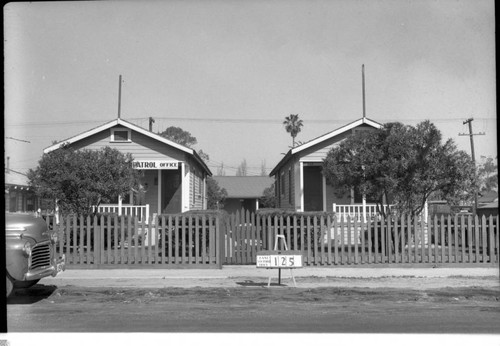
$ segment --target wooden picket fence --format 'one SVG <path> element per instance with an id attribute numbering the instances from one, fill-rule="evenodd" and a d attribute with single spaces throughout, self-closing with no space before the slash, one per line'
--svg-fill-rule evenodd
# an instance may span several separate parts
<path id="1" fill-rule="evenodd" d="M 46 221 L 58 234 L 57 252 L 59 256 L 65 254 L 68 268 L 95 268 L 110 267 L 114 268 L 155 267 L 188 268 L 221 268 L 220 244 L 219 218 L 213 215 L 167 215 L 157 216 L 148 223 L 133 216 L 125 216 L 109 215 L 94 218 L 73 216 L 61 218 L 59 224 L 55 223 L 52 217 L 47 217 Z"/>
<path id="2" fill-rule="evenodd" d="M 429 218 L 425 220 L 410 216 L 360 221 L 356 218 L 339 221 L 335 216 L 322 214 L 314 215 L 270 216 L 261 215 L 242 210 L 232 215 L 227 222 L 225 238 L 224 264 L 255 264 L 257 251 L 273 249 L 276 234 L 284 235 L 289 249 L 302 251 L 304 264 L 310 266 L 337 265 L 387 265 L 391 266 L 418 265 L 451 265 L 455 264 L 488 265 L 499 264 L 499 245 L 498 216 L 492 217 L 453 216 Z"/>
<path id="3" fill-rule="evenodd" d="M 220 268 L 225 264 L 235 264 L 250 265 L 255 264 L 257 251 L 274 249 L 275 235 L 284 235 L 289 250 L 299 250 L 303 255 L 303 263 L 307 266 L 361 265 L 370 266 L 414 266 L 425 265 L 446 266 L 461 265 L 482 266 L 499 265 L 499 243 L 498 216 L 492 217 L 451 216 L 421 220 L 407 216 L 361 221 L 357 219 L 339 220 L 333 215 L 323 214 L 314 215 L 297 213 L 285 216 L 268 216 L 241 210 L 229 216 L 211 213 L 168 215 L 157 216 L 148 223 L 135 217 L 111 215 L 91 218 L 72 216 L 61 218 L 57 225 L 51 216 L 45 218 L 49 226 L 60 235 L 56 248 L 59 256 L 65 254 L 68 268 L 126 268 L 149 267 L 180 268 Z"/>

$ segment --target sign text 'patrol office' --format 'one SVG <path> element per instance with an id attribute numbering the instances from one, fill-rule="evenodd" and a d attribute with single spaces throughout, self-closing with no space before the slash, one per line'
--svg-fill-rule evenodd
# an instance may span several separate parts
<path id="1" fill-rule="evenodd" d="M 133 163 L 133 168 L 135 169 L 146 170 L 169 169 L 174 170 L 178 169 L 178 166 L 179 162 L 177 161 L 154 160 L 134 160 Z"/>

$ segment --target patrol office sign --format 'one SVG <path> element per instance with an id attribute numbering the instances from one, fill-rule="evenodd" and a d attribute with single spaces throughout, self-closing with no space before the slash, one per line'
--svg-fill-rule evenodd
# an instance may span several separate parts
<path id="1" fill-rule="evenodd" d="M 145 170 L 174 170 L 178 169 L 178 165 L 179 163 L 178 161 L 156 160 L 134 160 L 132 164 L 134 169 Z"/>

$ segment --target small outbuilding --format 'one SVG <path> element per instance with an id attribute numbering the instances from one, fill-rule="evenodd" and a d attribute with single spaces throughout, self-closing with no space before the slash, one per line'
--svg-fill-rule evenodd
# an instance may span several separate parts
<path id="1" fill-rule="evenodd" d="M 274 179 L 267 176 L 214 176 L 213 178 L 218 184 L 221 189 L 223 188 L 227 191 L 227 196 L 224 203 L 224 209 L 229 213 L 233 213 L 239 210 L 244 209 L 250 212 L 254 212 L 259 209 L 259 201 L 264 195 L 264 190 L 272 186 Z"/>

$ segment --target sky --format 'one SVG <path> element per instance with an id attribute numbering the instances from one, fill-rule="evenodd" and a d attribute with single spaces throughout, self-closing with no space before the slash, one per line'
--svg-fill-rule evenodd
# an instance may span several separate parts
<path id="1" fill-rule="evenodd" d="M 148 117 L 154 117 L 153 131 L 160 132 L 171 126 L 181 127 L 198 139 L 195 149 L 209 154 L 208 165 L 215 175 L 223 162 L 226 175 L 235 175 L 238 165 L 246 159 L 249 175 L 260 175 L 263 165 L 268 173 L 290 148 L 291 140 L 282 123 L 287 115 L 298 114 L 304 125 L 296 140 L 306 142 L 362 117 L 362 64 L 365 68 L 366 116 L 380 123 L 398 121 L 411 126 L 428 119 L 441 130 L 444 140 L 452 138 L 460 149 L 470 154 L 471 145 L 468 128 L 464 121 L 472 117 L 476 161 L 483 156 L 497 157 L 496 108 L 495 30 L 494 0 L 323 0 L 301 1 L 172 0 L 164 1 L 28 2 L 9 3 L 4 7 L 5 153 L 11 169 L 22 172 L 35 168 L 46 147 L 117 118 L 119 75 L 123 78 L 120 107 L 121 118 L 148 129 Z"/>

